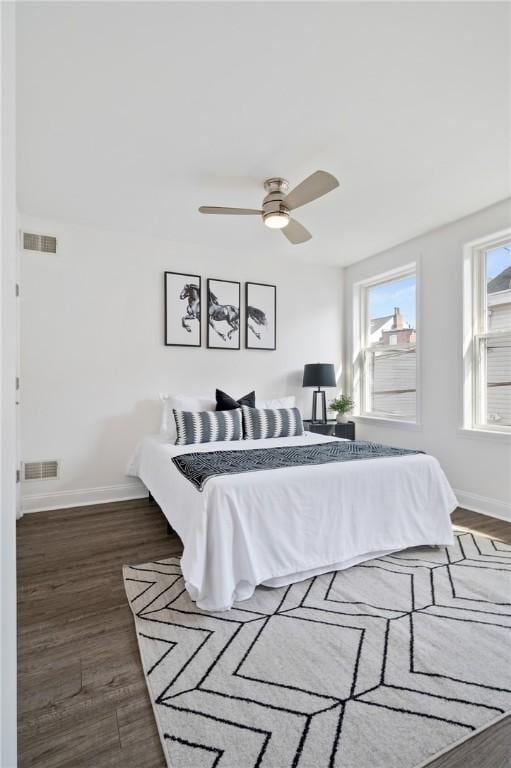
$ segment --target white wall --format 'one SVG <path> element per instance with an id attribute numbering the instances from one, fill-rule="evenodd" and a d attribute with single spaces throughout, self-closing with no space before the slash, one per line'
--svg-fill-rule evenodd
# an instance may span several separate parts
<path id="1" fill-rule="evenodd" d="M 16 303 L 15 294 L 16 272 L 16 235 L 15 100 L 15 3 L 1 3 L 1 63 L 2 67 L 1 154 L 2 180 L 1 185 L 2 203 L 1 207 L 2 253 L 0 273 L 1 317 L 0 349 L 2 362 L 2 373 L 0 379 L 0 414 L 1 418 L 0 471 L 1 494 L 0 499 L 0 661 L 0 765 L 4 768 L 12 768 L 17 764 L 16 755 L 16 558 L 15 526 L 16 508 L 16 399 L 15 386 L 16 364 Z"/>
<path id="2" fill-rule="evenodd" d="M 301 264 L 298 251 L 285 244 L 278 233 L 268 233 L 270 246 L 265 253 L 250 247 L 250 231 L 247 225 L 247 248 L 232 253 L 221 249 L 222 235 L 212 232 L 212 244 L 206 250 L 191 243 L 178 243 L 71 226 L 61 222 L 22 217 L 23 229 L 58 235 L 58 255 L 23 253 L 21 259 L 21 341 L 22 461 L 58 458 L 62 462 L 59 480 L 23 483 L 23 507 L 29 510 L 141 495 L 138 484 L 125 476 L 126 464 L 139 438 L 158 429 L 160 407 L 158 392 L 187 392 L 213 395 L 216 386 L 238 396 L 254 388 L 258 395 L 268 397 L 295 393 L 307 416 L 310 411 L 311 391 L 300 388 L 304 363 L 322 361 L 341 362 L 341 269 Z M 253 350 L 235 351 L 169 347 L 163 346 L 163 271 L 187 271 L 208 277 L 276 283 L 278 292 L 276 352 Z"/>
<path id="3" fill-rule="evenodd" d="M 441 462 L 462 506 L 511 519 L 511 440 L 505 435 L 475 436 L 461 430 L 462 422 L 461 330 L 462 318 L 462 251 L 464 243 L 508 227 L 511 219 L 510 202 L 506 200 L 346 268 L 344 276 L 344 319 L 345 341 L 344 356 L 345 386 L 351 390 L 351 362 L 353 355 L 353 287 L 357 282 L 419 260 L 420 315 L 417 320 L 422 362 L 421 368 L 422 426 L 411 430 L 395 424 L 376 424 L 361 420 L 357 425 L 357 435 L 362 439 L 369 439 L 407 447 L 418 447 L 436 456 Z"/>

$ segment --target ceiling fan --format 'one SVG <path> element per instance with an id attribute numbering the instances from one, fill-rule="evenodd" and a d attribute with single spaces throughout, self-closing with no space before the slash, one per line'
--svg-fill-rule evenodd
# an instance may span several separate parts
<path id="1" fill-rule="evenodd" d="M 262 202 L 262 209 L 200 206 L 199 212 L 206 214 L 237 215 L 261 215 L 266 226 L 275 229 L 280 229 L 289 241 L 293 244 L 298 244 L 310 240 L 312 236 L 304 226 L 290 216 L 290 212 L 326 194 L 339 186 L 338 180 L 331 174 L 324 171 L 318 170 L 304 180 L 290 192 L 288 183 L 284 178 L 276 177 L 267 179 L 264 183 L 264 188 L 267 193 Z"/>

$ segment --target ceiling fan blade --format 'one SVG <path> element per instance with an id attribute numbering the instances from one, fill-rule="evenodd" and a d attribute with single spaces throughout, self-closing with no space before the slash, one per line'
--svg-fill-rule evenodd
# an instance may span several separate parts
<path id="1" fill-rule="evenodd" d="M 199 212 L 206 214 L 241 215 L 253 215 L 257 214 L 261 215 L 263 211 L 256 209 L 238 208 L 220 207 L 204 206 L 199 207 Z"/>
<path id="2" fill-rule="evenodd" d="M 297 186 L 284 198 L 283 203 L 289 210 L 293 210 L 306 204 L 326 194 L 339 186 L 339 181 L 331 174 L 324 171 L 318 170 L 303 181 Z"/>
<path id="3" fill-rule="evenodd" d="M 286 226 L 280 230 L 292 244 L 299 244 L 310 240 L 312 237 L 311 233 L 302 225 L 296 220 L 291 218 Z"/>

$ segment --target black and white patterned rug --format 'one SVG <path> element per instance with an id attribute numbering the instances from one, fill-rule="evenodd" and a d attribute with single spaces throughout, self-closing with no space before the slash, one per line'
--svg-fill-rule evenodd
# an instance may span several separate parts
<path id="1" fill-rule="evenodd" d="M 511 546 L 467 533 L 457 533 L 455 547 L 413 549 L 278 589 L 258 587 L 253 597 L 225 613 L 209 614 L 198 610 L 185 590 L 178 557 L 124 569 L 125 587 L 134 615 L 146 679 L 167 762 L 171 768 L 415 768 L 511 712 Z"/>

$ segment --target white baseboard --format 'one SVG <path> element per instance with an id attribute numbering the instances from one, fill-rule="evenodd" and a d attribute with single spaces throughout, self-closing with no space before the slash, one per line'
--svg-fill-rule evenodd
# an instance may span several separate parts
<path id="1" fill-rule="evenodd" d="M 459 502 L 459 506 L 482 514 L 498 518 L 506 521 L 511 522 L 511 505 L 500 500 L 454 489 L 454 492 Z"/>
<path id="2" fill-rule="evenodd" d="M 27 513 L 72 507 L 77 507 L 147 497 L 148 493 L 144 485 L 140 481 L 134 480 L 129 483 L 84 489 L 56 491 L 36 494 L 22 493 L 22 512 Z"/>

